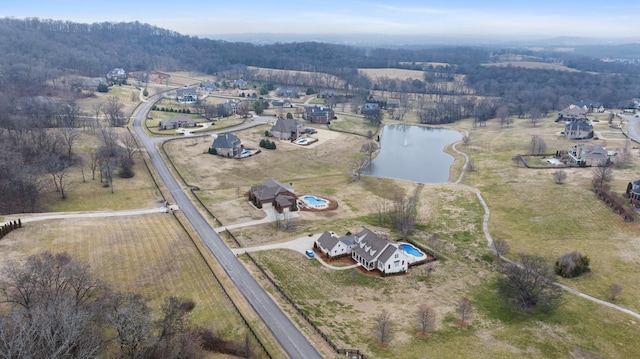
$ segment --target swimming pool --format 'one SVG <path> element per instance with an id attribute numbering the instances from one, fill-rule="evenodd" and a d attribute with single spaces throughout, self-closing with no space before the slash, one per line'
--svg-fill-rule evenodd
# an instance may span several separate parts
<path id="1" fill-rule="evenodd" d="M 305 206 L 312 208 L 319 209 L 328 207 L 328 205 L 329 201 L 325 199 L 310 195 L 306 195 L 302 197 L 300 197 L 300 199 Z"/>
<path id="2" fill-rule="evenodd" d="M 301 138 L 295 141 L 296 144 L 303 145 L 308 145 L 317 141 L 317 139 L 316 138 L 306 137 L 305 138 Z"/>
<path id="3" fill-rule="evenodd" d="M 402 243 L 399 245 L 406 253 L 415 257 L 424 257 L 425 255 L 418 249 L 414 246 L 410 244 L 404 243 Z"/>

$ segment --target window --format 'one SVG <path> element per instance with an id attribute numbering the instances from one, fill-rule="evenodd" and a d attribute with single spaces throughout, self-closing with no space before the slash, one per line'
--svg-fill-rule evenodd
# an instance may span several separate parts
<path id="1" fill-rule="evenodd" d="M 397 252 L 394 257 L 395 258 L 397 259 L 399 256 Z"/>

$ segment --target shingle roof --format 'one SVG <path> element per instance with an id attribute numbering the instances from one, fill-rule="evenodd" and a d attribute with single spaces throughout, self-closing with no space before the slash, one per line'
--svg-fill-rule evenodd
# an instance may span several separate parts
<path id="1" fill-rule="evenodd" d="M 385 262 L 397 251 L 397 244 L 389 243 L 382 253 L 378 258 L 378 261 Z"/>
<path id="2" fill-rule="evenodd" d="M 575 131 L 580 130 L 585 131 L 589 131 L 593 130 L 593 126 L 590 124 L 584 121 L 573 121 L 571 122 L 566 124 L 565 127 L 565 131 Z"/>
<path id="3" fill-rule="evenodd" d="M 329 250 L 333 249 L 338 242 L 339 240 L 338 238 L 333 236 L 328 232 L 326 231 L 318 238 L 317 242 L 320 247 Z"/>
<path id="4" fill-rule="evenodd" d="M 185 116 L 177 116 L 161 120 L 162 125 L 166 125 L 178 123 L 191 124 L 196 124 L 196 121 L 192 119 Z"/>
<path id="5" fill-rule="evenodd" d="M 297 130 L 298 126 L 302 124 L 301 123 L 295 119 L 291 119 L 279 118 L 276 122 L 272 127 L 271 131 L 284 132 L 297 132 Z"/>
<path id="6" fill-rule="evenodd" d="M 385 248 L 389 243 L 387 240 L 378 237 L 376 234 L 365 228 L 360 233 L 356 234 L 357 239 L 357 243 L 353 250 L 355 252 L 361 257 L 368 262 L 370 262 L 380 255 Z"/>
<path id="7" fill-rule="evenodd" d="M 275 199 L 277 195 L 283 192 L 289 192 L 294 193 L 292 186 L 282 184 L 272 179 L 269 179 L 258 185 L 251 188 L 252 193 L 261 201 Z"/>
<path id="8" fill-rule="evenodd" d="M 232 148 L 234 147 L 236 143 L 240 141 L 237 136 L 231 133 L 227 133 L 219 135 L 218 136 L 213 142 L 212 147 L 217 148 Z"/>

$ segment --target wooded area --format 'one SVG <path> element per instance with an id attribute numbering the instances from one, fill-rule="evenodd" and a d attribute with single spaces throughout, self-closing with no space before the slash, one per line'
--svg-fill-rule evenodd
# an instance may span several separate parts
<path id="1" fill-rule="evenodd" d="M 97 89 L 84 87 L 82 79 L 102 77 L 112 68 L 124 68 L 128 72 L 147 74 L 153 71 L 188 71 L 213 75 L 228 81 L 240 79 L 277 86 L 299 86 L 311 93 L 330 91 L 338 95 L 325 100 L 327 105 L 334 107 L 341 103 L 354 110 L 376 93 L 398 98 L 398 108 L 393 110 L 392 118 L 403 119 L 406 113 L 414 112 L 420 123 L 430 124 L 447 123 L 472 116 L 480 126 L 489 119 L 497 117 L 508 126 L 510 116 L 529 117 L 533 124 L 540 117 L 576 101 L 595 101 L 608 108 L 629 106 L 632 99 L 640 94 L 640 66 L 609 62 L 563 53 L 546 53 L 527 50 L 451 46 L 407 49 L 367 48 L 312 42 L 257 45 L 198 38 L 136 22 L 83 24 L 52 20 L 3 18 L 0 24 L 0 124 L 0 213 L 39 211 L 41 192 L 49 184 L 41 179 L 49 174 L 63 199 L 68 184 L 66 172 L 70 166 L 85 166 L 109 186 L 114 172 L 123 177 L 131 177 L 135 148 L 125 150 L 115 142 L 134 144 L 128 137 L 115 134 L 112 128 L 126 123 L 122 101 L 115 96 L 84 114 L 76 103 L 79 98 L 90 96 Z M 546 63 L 561 63 L 575 71 L 485 65 L 500 60 L 505 53 L 516 53 Z M 414 79 L 370 78 L 358 70 L 364 68 L 397 68 L 423 71 L 423 77 Z M 74 147 L 80 129 L 98 134 L 103 145 L 92 154 L 75 154 Z M 259 70 L 255 68 L 301 71 L 294 74 Z M 380 123 L 379 116 L 371 119 L 372 123 Z"/>

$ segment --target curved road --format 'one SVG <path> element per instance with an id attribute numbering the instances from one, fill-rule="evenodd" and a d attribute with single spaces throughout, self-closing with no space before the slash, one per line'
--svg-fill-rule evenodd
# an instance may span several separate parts
<path id="1" fill-rule="evenodd" d="M 639 128 L 640 122 L 640 118 L 636 117 L 632 115 L 622 115 L 623 119 L 627 120 L 627 125 L 626 127 L 628 135 L 631 139 L 638 143 L 640 143 L 640 133 Z"/>
<path id="2" fill-rule="evenodd" d="M 168 167 L 161 157 L 155 145 L 158 139 L 149 138 L 141 126 L 142 120 L 155 101 L 154 99 L 142 104 L 135 117 L 133 127 L 149 156 L 161 179 L 188 220 L 207 247 L 215 257 L 239 290 L 273 334 L 290 358 L 321 359 L 321 355 L 318 352 L 251 275 L 196 208 L 171 173 Z"/>

